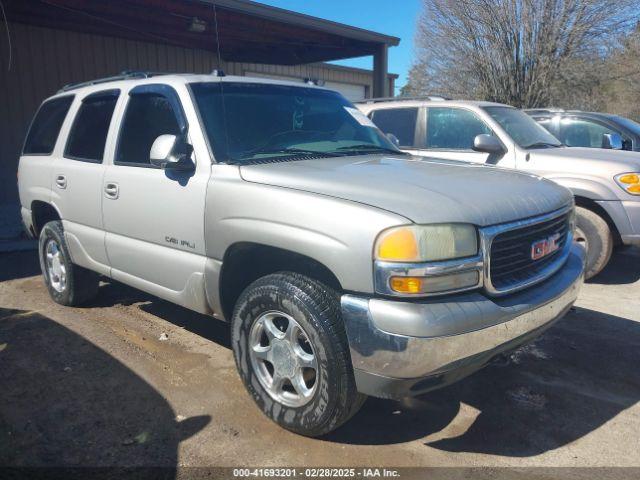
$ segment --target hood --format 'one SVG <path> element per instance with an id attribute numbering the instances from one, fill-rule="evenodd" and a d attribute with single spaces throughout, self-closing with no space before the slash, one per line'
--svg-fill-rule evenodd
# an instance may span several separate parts
<path id="1" fill-rule="evenodd" d="M 540 177 L 511 170 L 471 163 L 416 157 L 380 155 L 367 155 L 241 166 L 241 175 L 246 181 L 300 190 L 361 203 L 396 213 L 416 223 L 462 222 L 483 226 L 503 223 L 551 212 L 570 203 L 573 197 L 568 190 Z"/>
<path id="2" fill-rule="evenodd" d="M 576 147 L 566 147 L 562 148 L 553 148 L 528 151 L 532 159 L 549 160 L 558 159 L 562 159 L 562 163 L 555 163 L 557 170 L 583 172 L 601 172 L 614 175 L 633 171 L 640 172 L 640 152 L 605 149 Z"/>

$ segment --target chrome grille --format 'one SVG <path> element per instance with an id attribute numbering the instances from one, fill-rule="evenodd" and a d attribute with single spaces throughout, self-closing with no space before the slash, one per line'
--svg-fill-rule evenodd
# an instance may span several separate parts
<path id="1" fill-rule="evenodd" d="M 545 216 L 536 220 L 518 222 L 517 227 L 502 229 L 495 227 L 495 232 L 489 238 L 489 261 L 487 289 L 490 293 L 500 294 L 520 289 L 538 282 L 554 273 L 566 261 L 571 239 L 570 224 L 571 210 Z M 536 242 L 546 239 L 558 235 L 556 242 L 558 249 L 536 260 L 532 259 L 532 246 Z"/>

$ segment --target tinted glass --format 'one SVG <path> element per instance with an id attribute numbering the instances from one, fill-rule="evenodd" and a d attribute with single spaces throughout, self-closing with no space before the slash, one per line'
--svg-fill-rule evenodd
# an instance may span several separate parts
<path id="1" fill-rule="evenodd" d="M 619 133 L 603 125 L 591 121 L 574 118 L 562 118 L 560 125 L 560 130 L 559 139 L 566 145 L 572 147 L 579 147 L 602 148 L 604 134 L 610 134 Z"/>
<path id="2" fill-rule="evenodd" d="M 217 161 L 239 163 L 262 161 L 268 158 L 297 159 L 340 156 L 381 152 L 400 153 L 369 119 L 338 93 L 328 90 L 280 85 L 224 82 L 226 83 L 196 83 L 191 86 L 205 129 Z"/>
<path id="3" fill-rule="evenodd" d="M 144 165 L 150 165 L 150 150 L 156 138 L 163 134 L 180 135 L 180 130 L 176 116 L 169 101 L 161 94 L 133 94 L 129 100 L 121 127 L 121 130 L 116 158 L 117 163 Z"/>
<path id="4" fill-rule="evenodd" d="M 491 130 L 473 112 L 463 109 L 455 108 L 435 107 L 428 109 L 427 124 L 427 148 L 439 149 L 462 150 L 471 150 L 476 136 L 482 134 L 492 134 Z"/>
<path id="5" fill-rule="evenodd" d="M 102 162 L 109 127 L 118 97 L 116 93 L 100 95 L 92 95 L 84 99 L 77 114 L 70 132 L 64 156 L 76 159 L 97 162 Z"/>
<path id="6" fill-rule="evenodd" d="M 545 117 L 533 117 L 536 121 L 536 122 L 542 126 L 550 133 L 556 137 L 557 133 L 555 126 L 556 124 L 553 120 L 553 118 Z"/>
<path id="7" fill-rule="evenodd" d="M 372 118 L 374 122 L 383 133 L 391 133 L 397 137 L 401 146 L 413 146 L 414 142 L 418 108 L 402 108 L 400 109 L 383 109 L 372 112 Z"/>
<path id="8" fill-rule="evenodd" d="M 630 119 L 616 115 L 611 115 L 610 118 L 621 124 L 624 128 L 625 127 L 635 134 L 640 136 L 640 124 Z"/>
<path id="9" fill-rule="evenodd" d="M 506 132 L 512 139 L 516 143 L 523 148 L 539 148 L 558 147 L 562 145 L 559 140 L 547 131 L 528 115 L 522 111 L 512 107 L 484 107 L 484 109 Z"/>
<path id="10" fill-rule="evenodd" d="M 67 113 L 73 100 L 73 96 L 66 96 L 47 101 L 42 104 L 33 121 L 27 136 L 23 152 L 25 154 L 51 154 L 53 150 L 61 128 Z"/>

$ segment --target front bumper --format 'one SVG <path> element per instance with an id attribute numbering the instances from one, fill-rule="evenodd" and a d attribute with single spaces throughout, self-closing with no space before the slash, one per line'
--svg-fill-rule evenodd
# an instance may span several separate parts
<path id="1" fill-rule="evenodd" d="M 629 218 L 632 231 L 625 235 L 621 235 L 624 244 L 640 246 L 640 201 L 623 201 L 622 204 Z"/>
<path id="2" fill-rule="evenodd" d="M 605 210 L 615 225 L 620 235 L 623 245 L 633 245 L 640 246 L 640 200 L 625 200 L 623 201 L 600 201 L 596 202 Z"/>
<path id="3" fill-rule="evenodd" d="M 584 248 L 574 243 L 567 261 L 561 270 L 539 285 L 505 297 L 489 298 L 478 292 L 438 298 L 418 302 L 389 300 L 348 295 L 342 296 L 342 309 L 357 386 L 361 393 L 384 398 L 400 398 L 419 394 L 449 384 L 481 368 L 497 356 L 533 339 L 566 313 L 576 299 L 583 280 Z"/>

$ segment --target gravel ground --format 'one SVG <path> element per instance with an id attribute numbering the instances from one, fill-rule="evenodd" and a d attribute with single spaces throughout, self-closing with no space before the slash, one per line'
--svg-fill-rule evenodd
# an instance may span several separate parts
<path id="1" fill-rule="evenodd" d="M 0 255 L 0 465 L 29 466 L 167 466 L 369 466 L 610 467 L 640 467 L 640 251 L 628 250 L 616 254 L 606 272 L 585 286 L 575 308 L 540 339 L 513 354 L 508 362 L 487 368 L 451 387 L 403 402 L 369 399 L 359 414 L 344 427 L 322 439 L 307 439 L 283 430 L 262 415 L 245 392 L 237 374 L 229 346 L 229 331 L 224 323 L 188 311 L 119 284 L 104 284 L 96 301 L 86 308 L 66 308 L 52 303 L 44 289 L 34 251 Z"/>

